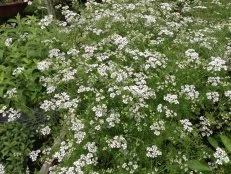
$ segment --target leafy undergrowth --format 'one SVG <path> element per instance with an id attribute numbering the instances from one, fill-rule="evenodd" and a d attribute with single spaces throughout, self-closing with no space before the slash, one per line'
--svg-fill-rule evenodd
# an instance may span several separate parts
<path id="1" fill-rule="evenodd" d="M 0 124 L 1 141 L 8 141 L 13 144 L 9 148 L 16 146 L 13 153 L 4 145 L 5 151 L 0 150 L 0 172 L 4 173 L 37 173 L 45 162 L 50 161 L 49 173 L 88 173 L 92 174 L 111 173 L 123 174 L 127 173 L 148 174 L 155 173 L 159 174 L 202 173 L 206 174 L 215 173 L 226 174 L 231 172 L 230 157 L 231 152 L 230 121 L 231 88 L 230 81 L 231 31 L 231 19 L 229 13 L 231 5 L 228 1 L 188 1 L 184 2 L 149 0 L 119 0 L 113 1 L 107 0 L 100 3 L 86 3 L 86 9 L 82 10 L 80 15 L 65 8 L 61 7 L 66 21 L 56 21 L 50 16 L 46 16 L 41 20 L 31 17 L 21 19 L 18 17 L 12 21 L 16 26 L 1 26 L 0 51 L 0 94 L 1 108 L 0 113 L 4 123 Z M 23 146 L 21 151 L 15 143 L 9 139 L 12 135 L 2 133 L 4 129 L 10 132 L 11 128 L 4 128 L 15 122 L 22 124 L 24 119 L 29 122 L 28 126 L 33 130 L 33 136 L 25 130 L 25 134 L 14 136 L 18 143 L 27 145 L 31 152 Z M 16 159 L 16 153 L 22 153 L 21 159 L 25 162 L 17 162 L 17 172 L 12 170 L 12 164 Z M 23 130 L 22 126 L 17 126 L 12 129 L 12 134 L 17 130 Z M 29 136 L 18 141 L 18 136 Z"/>

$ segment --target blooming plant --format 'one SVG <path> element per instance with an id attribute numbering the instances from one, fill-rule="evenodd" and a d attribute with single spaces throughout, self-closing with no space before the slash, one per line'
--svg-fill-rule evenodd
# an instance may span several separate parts
<path id="1" fill-rule="evenodd" d="M 222 15 L 224 2 L 219 3 L 209 2 L 191 2 L 184 6 L 184 13 L 180 14 L 174 10 L 177 1 L 143 0 L 103 0 L 101 4 L 90 0 L 80 15 L 72 10 L 67 6 L 60 6 L 65 21 L 56 21 L 51 15 L 39 20 L 32 18 L 16 21 L 22 36 L 26 35 L 27 42 L 22 42 L 26 45 L 30 43 L 36 34 L 43 33 L 32 45 L 33 50 L 27 50 L 27 58 L 20 64 L 10 60 L 11 70 L 7 70 L 8 61 L 4 61 L 4 69 L 17 77 L 27 77 L 35 81 L 22 83 L 16 79 L 16 86 L 12 85 L 4 86 L 1 99 L 4 103 L 0 112 L 8 122 L 16 121 L 20 118 L 19 111 L 25 113 L 25 107 L 21 107 L 15 99 L 20 93 L 21 87 L 28 92 L 26 99 L 35 103 L 24 102 L 30 109 L 35 104 L 43 114 L 39 115 L 46 121 L 38 125 L 35 132 L 46 140 L 39 146 L 34 146 L 28 154 L 31 163 L 36 166 L 36 170 L 29 167 L 32 173 L 47 165 L 50 174 L 75 173 L 88 173 L 92 174 L 115 173 L 123 174 L 130 173 L 166 173 L 173 174 L 186 173 L 190 174 L 199 173 L 229 173 L 231 169 L 230 157 L 231 151 L 230 122 L 231 86 L 230 81 L 231 33 L 230 18 L 226 15 L 217 17 L 216 11 L 220 11 Z M 14 49 L 18 50 L 19 38 L 9 32 L 1 40 L 3 44 L 1 48 L 4 52 L 1 57 L 8 58 Z M 9 171 L 7 161 L 3 158 L 0 162 L 1 170 Z M 26 27 L 33 27 L 32 31 L 27 34 L 20 24 Z M 227 3 L 225 13 L 231 9 L 231 3 Z M 11 83 L 15 80 L 11 76 L 7 76 Z M 205 6 L 212 6 L 214 11 L 210 11 Z M 214 15 L 212 19 L 208 18 L 207 14 Z M 26 74 L 29 68 L 32 75 Z M 38 44 L 42 50 L 36 50 Z M 32 88 L 38 88 L 34 94 Z M 35 95 L 33 99 L 31 94 Z"/>

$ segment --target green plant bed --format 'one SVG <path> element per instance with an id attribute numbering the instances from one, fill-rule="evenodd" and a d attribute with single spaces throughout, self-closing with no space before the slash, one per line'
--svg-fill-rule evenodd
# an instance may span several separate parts
<path id="1" fill-rule="evenodd" d="M 51 15 L 45 16 L 41 19 L 29 16 L 22 19 L 18 17 L 9 21 L 17 24 L 13 27 L 4 25 L 0 29 L 1 36 L 0 41 L 0 104 L 0 113 L 11 122 L 15 124 L 19 113 L 25 113 L 32 122 L 38 118 L 42 118 L 43 122 L 36 125 L 32 144 L 24 157 L 29 159 L 26 166 L 19 165 L 22 171 L 26 169 L 32 173 L 78 173 L 101 174 L 107 173 L 130 174 L 155 174 L 225 174 L 231 172 L 230 125 L 231 83 L 230 73 L 231 41 L 230 33 L 231 27 L 227 15 L 231 8 L 229 1 L 173 1 L 149 0 L 145 1 L 133 0 L 117 0 L 98 3 L 85 3 L 86 7 L 80 14 L 67 7 L 59 7 L 65 20 L 59 21 L 54 19 Z M 4 159 L 0 161 L 2 168 L 9 173 L 12 164 Z M 207 18 L 213 8 L 213 19 Z M 39 108 L 36 112 L 32 108 Z M 5 156 L 12 156 L 6 152 Z"/>

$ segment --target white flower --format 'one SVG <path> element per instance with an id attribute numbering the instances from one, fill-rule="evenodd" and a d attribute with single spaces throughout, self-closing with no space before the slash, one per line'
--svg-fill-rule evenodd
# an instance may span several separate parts
<path id="1" fill-rule="evenodd" d="M 24 2 L 28 2 L 28 5 L 32 5 L 32 2 L 28 0 L 24 0 Z"/>
<path id="2" fill-rule="evenodd" d="M 158 104 L 157 108 L 157 112 L 162 113 L 163 111 L 163 105 L 162 104 Z"/>
<path id="3" fill-rule="evenodd" d="M 93 113 L 94 111 L 97 118 L 98 116 L 98 118 L 103 116 L 104 114 L 107 110 L 107 106 L 104 104 L 100 105 L 98 105 L 93 107 L 92 109 Z"/>
<path id="4" fill-rule="evenodd" d="M 54 110 L 59 109 L 69 109 L 70 113 L 72 110 L 73 112 L 75 108 L 77 108 L 79 101 L 78 97 L 71 100 L 69 95 L 65 92 L 59 94 L 55 94 L 53 99 L 50 100 L 52 101 L 44 100 L 40 107 L 42 109 L 46 111 Z"/>
<path id="5" fill-rule="evenodd" d="M 158 68 L 156 67 L 165 68 L 166 66 L 166 57 L 165 55 L 158 52 L 154 52 L 152 53 L 147 50 L 144 53 L 144 57 L 147 58 L 144 66 L 145 70 L 148 70 L 150 68 Z"/>
<path id="6" fill-rule="evenodd" d="M 71 122 L 72 124 L 70 129 L 76 132 L 80 131 L 80 130 L 84 129 L 84 125 L 81 120 L 80 120 L 76 118 L 72 119 Z"/>
<path id="7" fill-rule="evenodd" d="M 62 15 L 64 15 L 67 22 L 71 22 L 75 20 L 75 18 L 77 15 L 78 14 L 72 11 L 68 9 L 70 8 L 68 6 L 64 6 L 63 8 L 62 6 Z"/>
<path id="8" fill-rule="evenodd" d="M 146 19 L 147 25 L 150 25 L 156 22 L 156 18 L 154 16 L 150 15 L 145 15 L 144 18 Z"/>
<path id="9" fill-rule="evenodd" d="M 120 121 L 120 114 L 116 113 L 111 113 L 107 119 L 106 118 L 107 123 L 108 121 L 109 127 L 115 127 L 115 124 L 118 124 Z"/>
<path id="10" fill-rule="evenodd" d="M 179 104 L 178 98 L 177 95 L 171 94 L 166 94 L 168 95 L 164 96 L 164 100 L 167 101 L 172 104 Z"/>
<path id="11" fill-rule="evenodd" d="M 7 90 L 6 94 L 2 97 L 10 99 L 13 98 L 17 93 L 17 89 L 16 88 L 12 88 L 14 89 Z"/>
<path id="12" fill-rule="evenodd" d="M 229 97 L 227 98 L 231 99 L 231 90 L 227 90 L 229 91 L 225 91 L 224 95 L 226 96 L 224 97 Z"/>
<path id="13" fill-rule="evenodd" d="M 174 33 L 165 28 L 164 28 L 157 34 L 160 35 L 166 35 L 171 37 L 175 34 Z"/>
<path id="14" fill-rule="evenodd" d="M 187 57 L 189 62 L 192 62 L 199 63 L 199 54 L 193 49 L 188 49 L 185 53 L 186 57 Z"/>
<path id="15" fill-rule="evenodd" d="M 222 59 L 219 57 L 211 57 L 212 61 L 210 62 L 209 63 L 207 67 L 207 70 L 210 71 L 221 71 L 223 68 L 223 70 L 227 70 L 227 68 L 226 61 Z"/>
<path id="16" fill-rule="evenodd" d="M 31 159 L 33 162 L 36 161 L 38 156 L 41 151 L 39 150 L 35 150 L 37 151 L 31 151 L 29 155 Z"/>
<path id="17" fill-rule="evenodd" d="M 206 136 L 210 136 L 213 132 L 209 127 L 211 126 L 210 123 L 209 119 L 206 118 L 202 116 L 200 118 L 200 123 L 202 127 L 200 129 L 201 133 L 203 137 Z"/>
<path id="18" fill-rule="evenodd" d="M 159 150 L 158 149 L 156 145 L 152 145 L 151 147 L 147 147 L 146 151 L 147 150 L 146 156 L 151 158 L 155 158 L 162 155 L 162 152 Z"/>
<path id="19" fill-rule="evenodd" d="M 166 118 L 175 117 L 177 116 L 177 113 L 170 109 L 169 110 L 166 106 L 164 107 L 165 113 Z"/>
<path id="20" fill-rule="evenodd" d="M 95 142 L 89 142 L 84 146 L 87 150 L 88 149 L 89 152 L 94 154 L 95 153 L 96 153 L 98 148 L 97 147 Z"/>
<path id="21" fill-rule="evenodd" d="M 60 73 L 63 75 L 62 81 L 67 81 L 74 80 L 75 79 L 75 75 L 77 72 L 77 70 L 72 68 L 73 67 L 71 67 L 63 69 Z"/>
<path id="22" fill-rule="evenodd" d="M 86 154 L 81 154 L 79 159 L 73 163 L 76 168 L 75 171 L 75 173 L 77 172 L 79 174 L 84 174 L 84 172 L 82 170 L 83 167 L 87 165 L 96 165 L 97 163 L 97 157 L 94 157 L 96 156 L 92 153 L 88 153 L 85 155 Z M 65 174 L 74 174 L 74 173 L 69 173 L 69 170 L 68 173 L 66 171 Z M 92 172 L 88 173 L 91 174 L 91 173 Z"/>
<path id="23" fill-rule="evenodd" d="M 69 55 L 78 55 L 79 52 L 80 51 L 73 48 L 71 49 L 66 53 Z"/>
<path id="24" fill-rule="evenodd" d="M 5 174 L 5 168 L 0 162 L 0 174 Z"/>
<path id="25" fill-rule="evenodd" d="M 42 154 L 46 155 L 50 155 L 51 151 L 51 149 L 52 148 L 48 147 L 44 149 L 43 148 Z"/>
<path id="26" fill-rule="evenodd" d="M 123 37 L 117 34 L 116 34 L 112 36 L 112 40 L 113 40 L 115 45 L 117 45 L 119 49 L 123 49 L 128 43 L 128 41 L 126 37 Z"/>
<path id="27" fill-rule="evenodd" d="M 119 148 L 117 149 L 122 148 L 123 150 L 127 149 L 127 142 L 125 138 L 121 135 L 119 136 L 112 137 L 114 138 L 110 140 L 107 140 L 108 146 L 111 148 Z"/>
<path id="28" fill-rule="evenodd" d="M 213 86 L 218 86 L 221 82 L 221 78 L 219 77 L 208 77 L 208 83 L 209 83 Z"/>
<path id="29" fill-rule="evenodd" d="M 154 130 L 154 134 L 158 136 L 159 134 L 160 136 L 160 131 L 165 130 L 164 121 L 161 120 L 161 121 L 156 122 L 151 125 L 150 128 L 153 132 Z"/>
<path id="30" fill-rule="evenodd" d="M 53 157 L 58 159 L 58 162 L 61 162 L 64 157 L 69 153 L 73 145 L 73 144 L 72 142 L 68 142 L 62 141 L 61 144 L 59 151 L 55 152 L 55 155 L 54 153 Z"/>
<path id="31" fill-rule="evenodd" d="M 40 132 L 41 134 L 45 136 L 45 135 L 49 135 L 51 131 L 50 127 L 48 126 L 45 127 L 40 130 Z"/>
<path id="32" fill-rule="evenodd" d="M 181 125 L 182 124 L 185 131 L 192 132 L 193 128 L 192 127 L 192 123 L 187 119 L 183 119 L 185 120 L 180 120 Z"/>
<path id="33" fill-rule="evenodd" d="M 93 52 L 97 50 L 97 47 L 95 46 L 90 46 L 86 45 L 84 48 L 85 53 L 91 54 L 95 53 Z"/>
<path id="34" fill-rule="evenodd" d="M 227 154 L 224 150 L 219 147 L 218 148 L 217 146 L 216 151 L 213 155 L 216 159 L 216 164 L 221 165 L 225 163 L 228 163 L 230 160 Z"/>
<path id="35" fill-rule="evenodd" d="M 161 3 L 160 5 L 161 9 L 163 9 L 169 11 L 171 10 L 171 7 L 169 3 Z"/>
<path id="36" fill-rule="evenodd" d="M 49 68 L 52 64 L 52 62 L 48 60 L 43 60 L 45 61 L 38 62 L 37 65 L 38 70 L 43 71 L 50 69 Z"/>
<path id="37" fill-rule="evenodd" d="M 51 94 L 52 93 L 56 90 L 56 87 L 54 86 L 48 86 L 46 90 L 47 92 L 47 94 Z"/>
<path id="38" fill-rule="evenodd" d="M 195 86 L 193 85 L 183 85 L 185 86 L 181 86 L 181 90 L 180 94 L 184 94 L 186 99 L 190 100 L 194 100 L 198 98 L 199 96 L 199 92 L 195 90 Z"/>
<path id="39" fill-rule="evenodd" d="M 19 111 L 15 110 L 12 108 L 7 109 L 6 105 L 5 107 L 4 105 L 0 110 L 0 114 L 2 114 L 2 117 L 8 117 L 8 122 L 14 121 L 20 117 L 21 115 L 21 113 Z"/>
<path id="40" fill-rule="evenodd" d="M 15 69 L 14 68 L 12 75 L 17 75 L 23 72 L 24 71 L 24 67 L 19 67 Z"/>
<path id="41" fill-rule="evenodd" d="M 12 43 L 13 39 L 11 38 L 7 38 L 5 41 L 5 46 L 9 47 Z"/>
<path id="42" fill-rule="evenodd" d="M 79 131 L 75 133 L 74 136 L 75 139 L 77 144 L 80 144 L 84 139 L 86 135 L 86 132 L 80 131 Z"/>
<path id="43" fill-rule="evenodd" d="M 53 20 L 53 15 L 48 15 L 46 16 L 42 19 L 40 20 L 39 24 L 41 27 L 41 29 L 45 29 L 48 25 L 49 27 L 49 25 Z"/>
<path id="44" fill-rule="evenodd" d="M 217 92 L 208 92 L 207 94 L 206 92 L 207 99 L 212 100 L 214 103 L 219 101 L 219 93 Z"/>
<path id="45" fill-rule="evenodd" d="M 223 4 L 219 1 L 221 0 L 214 0 L 211 2 L 218 5 L 222 5 Z"/>
<path id="46" fill-rule="evenodd" d="M 58 57 L 60 53 L 60 50 L 58 49 L 53 49 L 49 50 L 49 56 L 47 57 L 53 58 L 54 57 Z"/>

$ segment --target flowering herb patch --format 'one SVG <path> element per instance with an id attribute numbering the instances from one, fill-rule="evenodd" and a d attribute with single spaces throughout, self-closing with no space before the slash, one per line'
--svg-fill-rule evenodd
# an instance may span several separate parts
<path id="1" fill-rule="evenodd" d="M 203 2 L 181 1 L 180 13 L 176 10 L 179 2 L 171 1 L 164 2 L 156 0 L 135 1 L 125 0 L 103 0 L 102 3 L 86 2 L 86 8 L 80 15 L 72 11 L 67 7 L 60 7 L 66 21 L 55 21 L 52 16 L 46 16 L 40 20 L 28 18 L 24 21 L 16 21 L 29 27 L 33 24 L 34 31 L 24 36 L 29 39 L 38 32 L 44 33 L 47 38 L 39 38 L 33 45 L 42 45 L 45 51 L 33 53 L 35 59 L 27 66 L 28 62 L 22 63 L 8 71 L 14 75 L 23 74 L 32 66 L 37 78 L 36 83 L 37 93 L 32 101 L 42 109 L 42 115 L 47 121 L 38 127 L 36 133 L 42 137 L 51 137 L 39 147 L 33 147 L 28 155 L 32 163 L 38 166 L 36 171 L 44 170 L 44 166 L 48 166 L 49 173 L 54 174 L 71 173 L 89 173 L 93 174 L 110 173 L 142 173 L 146 174 L 157 173 L 177 174 L 182 173 L 229 173 L 231 169 L 230 157 L 231 151 L 230 107 L 231 101 L 230 67 L 231 49 L 230 27 L 231 17 L 225 13 L 231 9 L 231 3 L 224 1 L 209 1 Z M 2 92 L 3 96 L 0 100 L 4 103 L 1 107 L 0 113 L 8 118 L 9 122 L 17 120 L 24 108 L 17 105 L 15 101 L 23 84 L 17 82 L 18 86 L 4 86 Z M 19 41 L 18 37 L 10 37 L 10 33 L 1 40 L 0 59 L 2 49 L 12 50 Z M 1 159 L 0 170 L 9 172 L 7 159 Z M 58 123 L 54 124 L 53 119 L 54 115 L 59 117 Z M 29 94 L 34 92 L 27 84 Z M 1 58 L 6 58 L 4 51 Z M 31 61 L 30 56 L 24 61 Z M 208 13 L 214 17 L 209 19 Z M 27 169 L 36 172 L 33 168 Z M 26 107 L 30 105 L 25 102 Z"/>

